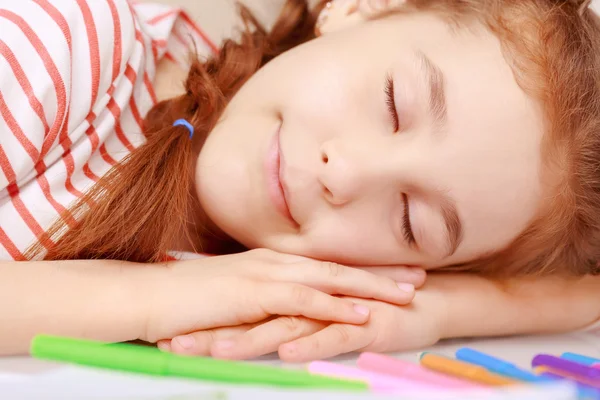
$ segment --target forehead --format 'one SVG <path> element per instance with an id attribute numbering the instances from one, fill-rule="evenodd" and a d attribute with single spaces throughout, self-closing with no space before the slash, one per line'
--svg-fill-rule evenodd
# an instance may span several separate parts
<path id="1" fill-rule="evenodd" d="M 541 151 L 544 131 L 543 112 L 540 104 L 526 94 L 517 83 L 510 59 L 506 58 L 499 39 L 483 26 L 473 25 L 453 28 L 437 17 L 425 15 L 411 18 L 399 18 L 394 29 L 403 34 L 403 39 L 398 41 L 400 47 L 415 48 L 426 54 L 444 74 L 446 99 L 448 107 L 447 125 L 441 135 L 432 136 L 431 143 L 433 163 L 437 163 L 436 176 L 431 178 L 444 187 L 455 200 L 464 226 L 465 240 L 456 258 L 469 258 L 475 253 L 480 253 L 508 245 L 531 221 L 539 208 L 542 196 L 541 171 L 542 160 Z"/>

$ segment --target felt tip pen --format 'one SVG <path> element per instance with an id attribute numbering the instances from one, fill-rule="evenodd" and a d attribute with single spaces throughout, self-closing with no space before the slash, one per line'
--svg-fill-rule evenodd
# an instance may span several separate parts
<path id="1" fill-rule="evenodd" d="M 409 392 L 438 391 L 443 389 L 436 387 L 423 382 L 414 381 L 390 376 L 334 363 L 321 361 L 316 361 L 308 364 L 308 371 L 313 374 L 346 379 L 359 380 L 367 383 L 372 391 L 379 393 L 392 393 L 399 394 Z"/>
<path id="2" fill-rule="evenodd" d="M 555 371 L 568 373 L 577 376 L 579 376 L 587 380 L 600 382 L 600 369 L 593 368 L 576 362 L 545 354 L 541 354 L 534 357 L 531 364 L 534 367 L 545 366 Z"/>
<path id="3" fill-rule="evenodd" d="M 129 344 L 110 344 L 88 340 L 42 335 L 34 338 L 31 347 L 31 353 L 35 358 L 56 361 L 157 376 L 166 376 L 201 380 L 218 383 L 269 386 L 285 388 L 336 390 L 341 391 L 364 392 L 368 391 L 368 385 L 363 382 L 310 375 L 307 371 L 277 368 L 249 363 L 220 360 L 209 358 L 185 356 L 164 352 L 152 347 Z"/>
<path id="4" fill-rule="evenodd" d="M 453 377 L 427 369 L 419 365 L 380 354 L 366 352 L 359 355 L 357 362 L 357 366 L 361 369 L 375 372 L 383 374 L 427 383 L 436 386 L 449 389 L 481 389 L 483 386 L 466 380 Z"/>
<path id="5" fill-rule="evenodd" d="M 465 347 L 458 350 L 455 355 L 457 359 L 463 361 L 483 367 L 490 371 L 504 376 L 510 378 L 526 382 L 544 382 L 548 380 L 544 378 L 522 369 L 513 364 L 484 353 L 470 348 Z"/>
<path id="6" fill-rule="evenodd" d="M 482 367 L 465 362 L 430 353 L 423 353 L 420 357 L 421 365 L 432 370 L 483 384 L 495 386 L 513 385 L 519 383 L 518 381 L 493 373 Z"/>
<path id="7" fill-rule="evenodd" d="M 586 365 L 591 366 L 594 364 L 598 364 L 600 363 L 600 359 L 587 356 L 575 353 L 570 352 L 566 352 L 561 355 L 561 358 L 571 361 Z"/>

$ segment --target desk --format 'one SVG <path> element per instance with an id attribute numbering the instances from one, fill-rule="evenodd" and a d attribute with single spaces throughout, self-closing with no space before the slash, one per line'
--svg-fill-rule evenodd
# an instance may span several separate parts
<path id="1" fill-rule="evenodd" d="M 559 355 L 564 352 L 573 352 L 600 358 L 600 337 L 581 332 L 562 335 L 532 336 L 507 338 L 493 338 L 477 340 L 466 340 L 444 341 L 430 348 L 408 352 L 392 354 L 392 356 L 402 359 L 415 362 L 420 352 L 425 351 L 437 352 L 451 356 L 459 347 L 468 346 L 510 361 L 524 368 L 529 368 L 531 360 L 535 354 L 545 353 Z M 29 357 L 8 357 L 0 359 L 0 373 L 29 375 L 38 373 L 51 371 L 60 365 L 34 359 Z M 356 360 L 355 353 L 334 358 L 332 361 L 350 365 L 354 364 Z M 275 355 L 271 355 L 254 361 L 258 363 L 272 365 L 282 365 Z"/>

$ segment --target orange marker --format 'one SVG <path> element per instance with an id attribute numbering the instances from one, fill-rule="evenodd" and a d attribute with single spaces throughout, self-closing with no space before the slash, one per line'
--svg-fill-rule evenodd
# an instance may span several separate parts
<path id="1" fill-rule="evenodd" d="M 429 369 L 456 377 L 465 379 L 483 384 L 494 386 L 500 386 L 517 384 L 519 382 L 494 373 L 490 372 L 485 368 L 461 361 L 430 353 L 423 353 L 420 357 L 420 361 L 421 365 Z"/>

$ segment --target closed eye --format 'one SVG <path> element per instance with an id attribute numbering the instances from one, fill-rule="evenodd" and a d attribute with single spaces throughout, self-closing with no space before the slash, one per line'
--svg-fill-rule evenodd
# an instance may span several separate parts
<path id="1" fill-rule="evenodd" d="M 413 232 L 411 223 L 410 218 L 410 213 L 408 197 L 404 192 L 402 198 L 404 205 L 404 209 L 402 227 L 403 234 L 405 239 L 409 246 L 412 246 L 416 244 L 416 240 Z"/>
<path id="2" fill-rule="evenodd" d="M 396 133 L 400 130 L 400 123 L 398 113 L 396 107 L 395 95 L 394 82 L 392 75 L 388 74 L 386 77 L 385 87 L 384 92 L 385 90 L 386 103 L 388 110 L 390 114 L 393 125 L 393 132 Z"/>

